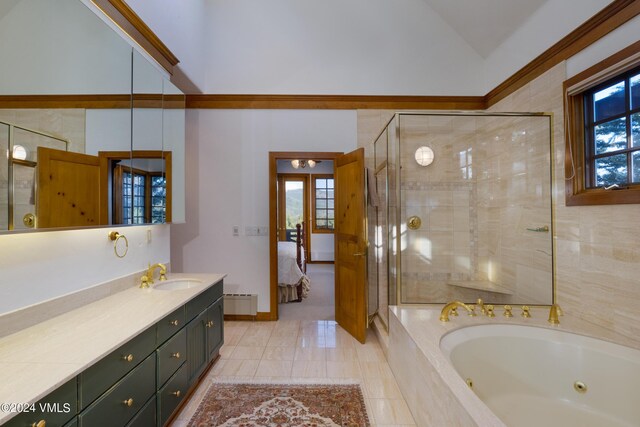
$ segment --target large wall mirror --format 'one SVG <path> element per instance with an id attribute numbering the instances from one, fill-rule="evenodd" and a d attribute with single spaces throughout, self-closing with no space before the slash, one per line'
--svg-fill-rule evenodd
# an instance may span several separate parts
<path id="1" fill-rule="evenodd" d="M 159 223 L 184 219 L 183 206 L 178 207 L 178 215 L 173 215 L 175 205 L 172 189 L 176 187 L 173 177 L 178 176 L 184 186 L 184 95 L 172 85 L 158 67 L 135 49 L 80 0 L 7 0 L 0 3 L 0 54 L 3 59 L 3 72 L 0 81 L 0 150 L 5 156 L 0 157 L 0 232 L 18 230 L 97 226 L 115 224 L 136 224 Z"/>

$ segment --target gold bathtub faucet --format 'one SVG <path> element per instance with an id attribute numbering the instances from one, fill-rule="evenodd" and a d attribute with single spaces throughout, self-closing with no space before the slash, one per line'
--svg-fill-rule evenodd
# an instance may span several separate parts
<path id="1" fill-rule="evenodd" d="M 562 310 L 558 304 L 554 303 L 550 307 L 548 322 L 555 325 L 559 324 L 559 316 L 562 316 L 563 314 Z"/>
<path id="2" fill-rule="evenodd" d="M 150 284 L 154 284 L 153 276 L 155 269 L 158 268 L 160 273 L 159 280 L 162 281 L 166 280 L 166 275 L 167 269 L 165 264 L 157 263 L 153 265 L 149 265 L 147 272 L 141 277 L 141 281 L 140 288 L 148 288 Z"/>
<path id="3" fill-rule="evenodd" d="M 442 310 L 440 316 L 439 320 L 443 322 L 449 322 L 449 316 L 453 310 L 457 308 L 457 307 L 461 307 L 467 310 L 469 316 L 474 316 L 476 315 L 473 307 L 463 303 L 459 301 L 454 301 L 445 305 Z"/>

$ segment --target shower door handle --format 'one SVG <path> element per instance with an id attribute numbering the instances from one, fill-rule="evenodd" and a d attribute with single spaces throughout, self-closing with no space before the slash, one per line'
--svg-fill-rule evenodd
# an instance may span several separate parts
<path id="1" fill-rule="evenodd" d="M 365 252 L 360 252 L 351 254 L 354 256 L 366 256 L 367 254 L 366 250 Z"/>

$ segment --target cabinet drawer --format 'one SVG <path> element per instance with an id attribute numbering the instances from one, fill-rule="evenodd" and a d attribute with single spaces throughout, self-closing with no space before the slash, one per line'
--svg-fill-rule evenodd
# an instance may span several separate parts
<path id="1" fill-rule="evenodd" d="M 77 380 L 75 376 L 73 379 L 69 381 L 40 400 L 33 405 L 34 412 L 24 412 L 8 421 L 4 426 L 9 427 L 20 427 L 36 425 L 41 421 L 45 421 L 47 427 L 62 427 L 77 414 Z"/>
<path id="2" fill-rule="evenodd" d="M 80 409 L 84 408 L 130 371 L 156 349 L 156 327 L 151 327 L 116 350 L 80 374 L 79 379 L 79 399 Z"/>
<path id="3" fill-rule="evenodd" d="M 155 391 L 155 378 L 156 362 L 155 355 L 151 355 L 125 377 L 117 383 L 93 403 L 79 415 L 79 427 L 109 427 L 125 425 L 145 404 Z"/>
<path id="4" fill-rule="evenodd" d="M 163 426 L 184 398 L 188 388 L 188 377 L 185 363 L 158 393 L 157 395 L 158 403 L 158 409 L 159 425 Z"/>
<path id="5" fill-rule="evenodd" d="M 181 331 L 168 341 L 156 351 L 157 356 L 158 372 L 157 384 L 160 388 L 167 381 L 186 360 L 187 345 L 186 336 L 186 329 L 182 329 Z"/>
<path id="6" fill-rule="evenodd" d="M 188 322 L 198 315 L 219 298 L 222 296 L 223 288 L 223 281 L 221 280 L 190 301 L 186 305 L 186 321 Z"/>
<path id="7" fill-rule="evenodd" d="M 181 329 L 185 324 L 185 308 L 186 307 L 182 306 L 161 320 L 157 324 L 157 345 L 159 346 Z"/>
<path id="8" fill-rule="evenodd" d="M 156 399 L 155 394 L 126 426 L 127 427 L 149 427 L 156 426 Z"/>

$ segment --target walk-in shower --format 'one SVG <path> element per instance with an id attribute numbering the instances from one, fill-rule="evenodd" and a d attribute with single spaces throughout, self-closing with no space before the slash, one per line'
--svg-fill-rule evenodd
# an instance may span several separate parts
<path id="1" fill-rule="evenodd" d="M 371 145 L 367 147 L 369 200 L 368 214 L 370 314 L 376 310 L 386 326 L 388 304 L 446 303 L 454 299 L 472 303 L 478 298 L 497 304 L 550 305 L 554 297 L 552 178 L 552 130 L 550 114 L 528 113 L 435 112 L 431 113 L 396 113 Z"/>
<path id="2" fill-rule="evenodd" d="M 2 121 L 0 121 L 0 152 L 4 153 L 4 158 L 0 160 L 0 231 L 34 228 L 36 219 L 36 183 L 37 147 L 46 147 L 67 150 L 69 144 L 68 140 L 52 134 Z"/>

